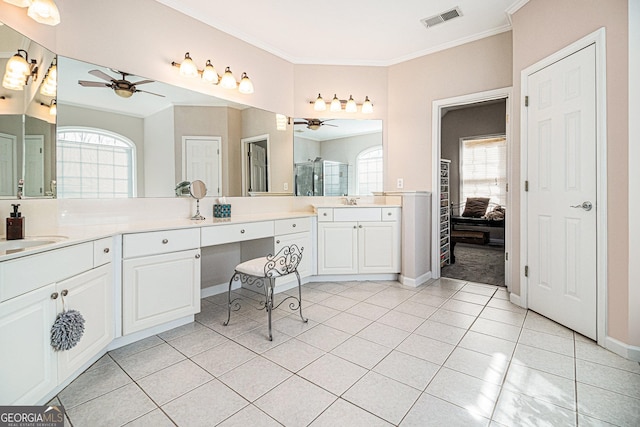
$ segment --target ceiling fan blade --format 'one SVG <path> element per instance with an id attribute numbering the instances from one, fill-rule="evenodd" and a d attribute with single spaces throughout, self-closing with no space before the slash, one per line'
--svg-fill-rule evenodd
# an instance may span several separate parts
<path id="1" fill-rule="evenodd" d="M 114 79 L 114 78 L 105 73 L 100 70 L 92 70 L 88 73 L 102 79 L 110 82 L 116 79 Z"/>
<path id="2" fill-rule="evenodd" d="M 320 125 L 325 126 L 336 127 L 340 127 L 338 125 L 330 124 L 323 123 Z"/>
<path id="3" fill-rule="evenodd" d="M 153 95 L 161 97 L 165 97 L 165 95 L 163 95 L 151 92 L 148 91 L 135 89 L 136 94 L 137 92 L 141 92 L 146 93 Z"/>
<path id="4" fill-rule="evenodd" d="M 111 87 L 111 85 L 107 83 L 102 82 L 98 82 L 88 81 L 79 80 L 78 82 L 81 86 L 86 87 Z"/>
<path id="5" fill-rule="evenodd" d="M 134 86 L 142 84 L 152 83 L 156 81 L 153 80 L 141 80 L 143 81 L 134 82 L 130 83 Z"/>

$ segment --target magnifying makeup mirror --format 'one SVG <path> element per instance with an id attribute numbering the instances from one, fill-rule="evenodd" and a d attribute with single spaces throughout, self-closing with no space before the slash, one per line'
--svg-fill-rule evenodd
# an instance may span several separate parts
<path id="1" fill-rule="evenodd" d="M 195 215 L 190 219 L 195 220 L 203 220 L 206 218 L 200 214 L 199 205 L 199 200 L 205 197 L 207 193 L 207 189 L 205 183 L 200 180 L 196 180 L 191 182 L 190 189 L 190 195 L 197 200 L 197 209 Z"/>

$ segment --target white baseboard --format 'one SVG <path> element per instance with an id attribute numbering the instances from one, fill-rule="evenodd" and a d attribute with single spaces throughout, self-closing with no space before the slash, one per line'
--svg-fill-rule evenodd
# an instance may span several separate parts
<path id="1" fill-rule="evenodd" d="M 416 278 L 411 278 L 406 276 L 400 275 L 399 280 L 401 284 L 408 286 L 417 287 L 429 281 L 432 277 L 432 272 L 428 270 L 428 272 Z"/>
<path id="2" fill-rule="evenodd" d="M 324 275 L 312 276 L 308 278 L 308 282 L 319 282 L 330 281 L 334 282 L 349 281 L 397 281 L 399 276 L 398 274 L 394 273 L 388 273 L 386 274 L 363 274 L 351 275 L 347 274 L 341 275 Z"/>
<path id="3" fill-rule="evenodd" d="M 195 315 L 190 315 L 153 327 L 117 338 L 112 341 L 106 349 L 110 351 L 143 339 L 189 323 L 193 322 L 195 319 Z"/>
<path id="4" fill-rule="evenodd" d="M 511 293 L 509 294 L 510 302 L 511 302 L 516 305 L 523 308 L 527 308 L 522 304 L 521 298 L 520 296 L 513 293 Z"/>
<path id="5" fill-rule="evenodd" d="M 228 291 L 228 283 L 222 283 L 224 284 L 212 285 L 201 289 L 201 299 L 211 296 L 223 293 Z M 232 290 L 240 288 L 240 283 L 235 281 L 232 285 Z"/>
<path id="6" fill-rule="evenodd" d="M 640 362 L 640 347 L 627 344 L 609 336 L 607 336 L 604 343 L 605 348 L 627 359 L 634 361 Z"/>

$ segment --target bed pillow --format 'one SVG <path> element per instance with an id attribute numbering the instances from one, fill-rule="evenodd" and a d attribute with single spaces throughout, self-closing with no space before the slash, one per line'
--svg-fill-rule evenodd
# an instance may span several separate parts
<path id="1" fill-rule="evenodd" d="M 462 216 L 465 217 L 480 218 L 485 215 L 489 202 L 490 198 L 484 198 L 478 197 L 476 198 L 467 198 Z"/>

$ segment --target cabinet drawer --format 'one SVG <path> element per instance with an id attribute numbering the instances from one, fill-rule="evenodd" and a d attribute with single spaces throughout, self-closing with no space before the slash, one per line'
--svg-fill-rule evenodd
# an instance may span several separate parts
<path id="1" fill-rule="evenodd" d="M 233 224 L 205 227 L 201 228 L 201 236 L 202 246 L 208 246 L 255 239 L 267 237 L 272 237 L 274 234 L 274 221 L 264 221 L 262 222 L 257 222 L 238 224 Z"/>
<path id="2" fill-rule="evenodd" d="M 94 241 L 93 245 L 94 253 L 94 267 L 96 267 L 112 262 L 113 258 L 113 238 L 110 237 Z"/>
<path id="3" fill-rule="evenodd" d="M 338 208 L 334 209 L 334 213 L 333 217 L 334 221 L 381 221 L 381 208 L 375 207 L 370 207 L 364 208 Z"/>
<path id="4" fill-rule="evenodd" d="M 390 207 L 386 208 L 382 208 L 382 221 L 396 221 L 400 219 L 400 212 L 401 212 L 399 207 Z"/>
<path id="5" fill-rule="evenodd" d="M 311 230 L 311 218 L 301 218 L 278 220 L 274 221 L 275 235 L 280 235 L 294 233 L 305 232 Z"/>
<path id="6" fill-rule="evenodd" d="M 175 230 L 169 230 L 145 233 L 127 234 L 123 236 L 123 257 L 128 258 L 166 253 L 196 248 L 200 248 L 200 233 L 198 228 L 193 229 Z"/>
<path id="7" fill-rule="evenodd" d="M 317 211 L 318 221 L 321 222 L 328 222 L 333 221 L 333 209 L 331 208 L 318 208 Z"/>
<path id="8" fill-rule="evenodd" d="M 93 243 L 89 242 L 75 245 L 0 263 L 0 302 L 31 291 L 43 286 L 65 279 L 93 268 Z"/>

